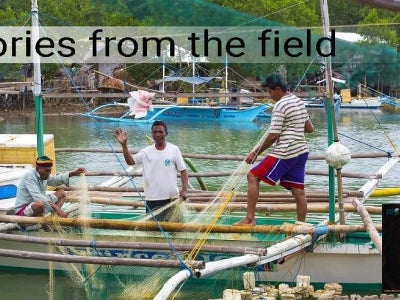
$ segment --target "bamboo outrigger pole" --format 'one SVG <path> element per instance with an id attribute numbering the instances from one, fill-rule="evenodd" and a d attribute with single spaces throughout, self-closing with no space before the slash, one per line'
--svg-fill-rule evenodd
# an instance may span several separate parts
<path id="1" fill-rule="evenodd" d="M 11 249 L 0 249 L 0 256 L 24 259 L 42 260 L 47 261 L 70 263 L 78 263 L 102 265 L 114 265 L 137 266 L 149 267 L 176 268 L 181 268 L 181 262 L 177 260 L 146 259 L 123 258 L 117 257 L 103 257 L 87 256 L 71 255 L 55 254 L 38 252 L 26 251 Z M 204 267 L 204 261 L 195 261 L 195 263 L 200 269 Z"/>
<path id="2" fill-rule="evenodd" d="M 90 198 L 90 203 L 117 206 L 125 206 L 130 208 L 135 209 L 139 207 L 145 207 L 144 203 L 139 201 L 125 200 L 105 198 Z M 296 203 L 261 203 L 257 205 L 256 210 L 260 212 L 264 212 L 268 215 L 273 212 L 292 211 L 296 210 Z M 203 199 L 204 203 L 198 202 L 195 203 L 191 202 L 183 202 L 182 205 L 197 211 L 206 210 L 209 206 L 208 199 Z M 329 204 L 325 203 L 318 202 L 316 203 L 308 203 L 308 212 L 328 212 Z M 247 206 L 247 202 L 244 201 L 240 202 L 236 202 L 228 204 L 227 209 L 234 211 L 245 211 Z M 382 213 L 382 207 L 369 206 L 371 207 L 365 207 L 369 213 L 380 214 Z M 345 204 L 343 208 L 345 212 L 357 212 L 356 208 L 350 204 Z M 80 202 L 80 199 L 77 197 L 68 197 L 68 202 Z"/>
<path id="3" fill-rule="evenodd" d="M 140 249 L 163 250 L 171 250 L 171 245 L 167 243 L 137 242 L 117 242 L 101 240 L 85 240 L 65 239 L 46 237 L 41 237 L 22 235 L 0 233 L 0 240 L 4 240 L 18 242 L 23 242 L 35 244 L 53 245 L 61 247 L 70 246 L 77 247 L 100 248 L 127 249 L 133 249 L 137 250 Z M 206 245 L 201 250 L 205 252 L 239 254 L 250 254 L 248 253 L 265 255 L 265 248 L 254 248 L 244 247 L 228 246 Z M 187 244 L 174 244 L 173 248 L 178 251 L 190 251 L 194 245 L 186 243 Z"/>
<path id="4" fill-rule="evenodd" d="M 57 225 L 61 226 L 76 227 L 86 226 L 92 228 L 108 229 L 112 230 L 153 231 L 158 232 L 161 228 L 167 232 L 203 232 L 209 229 L 209 224 L 190 224 L 170 222 L 134 221 L 111 220 L 105 219 L 85 219 L 50 217 L 28 217 L 5 215 L 0 215 L 0 222 L 24 224 Z M 217 225 L 213 226 L 209 231 L 215 233 L 275 233 L 298 234 L 312 234 L 317 230 L 312 224 L 284 224 L 282 225 L 269 225 L 247 226 Z M 326 225 L 327 230 L 333 232 L 365 232 L 365 226 L 361 225 Z M 375 225 L 376 230 L 381 231 L 382 225 Z"/>
<path id="5" fill-rule="evenodd" d="M 196 159 L 219 160 L 226 160 L 243 161 L 246 157 L 242 155 L 210 154 L 185 153 L 183 152 L 181 156 Z M 114 153 L 112 152 L 122 153 L 122 150 L 111 150 L 107 148 L 56 148 L 54 152 L 81 152 L 85 153 L 89 152 L 96 153 Z M 388 153 L 384 152 L 359 152 L 351 154 L 351 158 L 380 158 L 388 157 Z M 311 154 L 308 158 L 308 160 L 325 160 L 325 154 Z M 138 152 L 138 150 L 132 150 L 131 153 L 134 154 Z M 256 159 L 258 160 L 262 160 L 262 156 Z M 396 153 L 393 155 L 399 155 Z"/>
<path id="6" fill-rule="evenodd" d="M 194 274 L 199 278 L 211 275 L 220 271 L 231 269 L 239 266 L 254 265 L 254 264 L 261 265 L 284 257 L 291 254 L 297 253 L 311 244 L 312 237 L 308 235 L 299 235 L 297 236 L 273 245 L 267 248 L 267 252 L 265 256 L 251 254 L 247 254 L 239 257 L 228 258 L 205 263 L 205 267 L 202 269 L 195 270 Z M 167 281 L 159 292 L 154 298 L 154 300 L 165 300 L 170 298 L 170 295 L 178 286 L 191 277 L 191 273 L 187 270 L 181 270 Z"/>

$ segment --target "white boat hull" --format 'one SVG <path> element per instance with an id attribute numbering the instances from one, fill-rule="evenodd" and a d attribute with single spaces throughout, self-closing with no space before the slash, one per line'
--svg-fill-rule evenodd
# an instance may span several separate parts
<path id="1" fill-rule="evenodd" d="M 373 246 L 365 244 L 356 245 L 339 243 L 335 244 L 324 243 L 316 247 L 313 252 L 298 252 L 277 261 L 256 267 L 250 266 L 252 271 L 256 268 L 257 277 L 260 282 L 295 282 L 297 275 L 301 274 L 309 276 L 314 284 L 332 282 L 339 283 L 343 285 L 351 285 L 355 284 L 369 286 L 381 284 L 382 272 L 381 256 Z M 156 250 L 96 247 L 95 253 L 101 257 L 116 257 L 150 259 L 176 259 L 171 250 Z M 29 255 L 21 255 L 20 258 L 0 256 L 0 264 L 1 268 L 25 269 L 41 271 L 49 269 L 49 261 L 28 259 Z M 25 242 L 0 240 L 0 249 L 19 250 L 46 253 L 61 253 L 59 246 L 51 246 L 44 244 L 34 244 Z M 232 257 L 230 254 L 218 253 L 201 253 L 197 258 L 206 262 L 215 261 Z M 263 243 L 248 241 L 231 241 L 225 241 L 226 245 L 242 246 L 244 251 L 246 248 L 259 246 Z M 132 267 L 134 267 L 136 273 L 149 274 L 149 268 L 141 266 L 126 266 L 118 268 L 119 272 L 132 272 Z M 114 241 L 127 241 L 134 239 L 130 233 L 123 232 L 121 236 L 116 238 L 115 234 L 107 238 Z M 51 267 L 57 270 L 71 270 L 71 264 L 62 262 L 53 262 Z M 55 237 L 54 233 L 40 231 L 25 233 L 30 236 Z M 69 254 L 80 252 L 81 256 L 85 254 L 86 248 L 77 248 L 63 247 Z M 105 271 L 114 269 L 103 268 Z M 215 240 L 213 244 L 219 244 Z M 243 272 L 248 268 L 244 267 Z M 101 240 L 105 239 L 104 235 Z"/>
<path id="2" fill-rule="evenodd" d="M 26 164 L 2 164 L 0 167 L 0 214 L 4 213 L 8 210 L 14 206 L 15 200 L 16 190 L 20 181 L 27 171 L 32 168 L 32 165 Z"/>

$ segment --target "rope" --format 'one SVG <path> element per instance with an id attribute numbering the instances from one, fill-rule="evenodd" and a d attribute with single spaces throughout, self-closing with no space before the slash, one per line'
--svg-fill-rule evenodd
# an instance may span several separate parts
<path id="1" fill-rule="evenodd" d="M 192 250 L 188 255 L 186 261 L 191 268 L 195 259 L 208 238 L 212 229 L 214 228 L 218 220 L 221 216 L 230 202 L 235 196 L 235 192 L 240 186 L 242 180 L 247 173 L 251 166 L 243 160 L 224 186 L 215 197 L 210 205 L 210 207 L 217 202 L 220 197 L 222 199 L 222 203 L 217 210 L 211 221 L 204 232 L 202 234 L 200 238 L 196 243 Z M 266 130 L 253 149 L 260 148 L 259 146 L 262 144 L 268 135 L 268 131 Z M 221 195 L 222 191 L 228 191 L 228 194 Z M 204 210 L 203 214 L 207 214 L 207 210 Z"/>
<path id="2" fill-rule="evenodd" d="M 391 157 L 391 153 L 387 151 L 372 145 L 359 140 L 353 138 L 344 134 L 340 133 L 338 134 L 347 138 L 370 147 L 380 151 L 383 152 L 387 153 L 388 157 Z M 392 146 L 393 146 L 395 151 L 397 151 L 396 148 L 395 144 L 392 142 L 391 142 Z M 391 141 L 390 138 L 389 137 L 389 141 Z"/>
<path id="3" fill-rule="evenodd" d="M 207 227 L 198 240 L 192 250 L 187 256 L 186 261 L 191 268 L 195 259 L 198 255 L 201 249 L 206 242 L 212 230 L 215 226 L 228 205 L 235 195 L 235 190 L 240 186 L 240 182 L 243 178 L 243 174 L 246 174 L 245 170 L 248 169 L 248 165 L 244 162 L 242 162 L 234 173 L 230 178 L 226 186 L 230 186 L 230 188 L 223 188 L 216 196 L 210 205 L 210 206 L 216 202 L 216 200 L 222 196 L 222 201 Z M 228 193 L 221 195 L 223 190 L 228 190 Z"/>

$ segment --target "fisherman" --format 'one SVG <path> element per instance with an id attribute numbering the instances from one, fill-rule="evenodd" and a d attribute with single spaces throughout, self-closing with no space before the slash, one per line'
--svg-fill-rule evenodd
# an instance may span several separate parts
<path id="1" fill-rule="evenodd" d="M 54 211 L 59 216 L 63 218 L 67 217 L 67 215 L 62 209 L 62 207 L 66 198 L 66 193 L 64 189 L 58 189 L 53 193 L 46 194 L 48 184 L 55 187 L 63 184 L 67 186 L 69 185 L 69 178 L 73 176 L 77 176 L 86 172 L 86 169 L 80 167 L 73 171 L 67 173 L 56 175 L 52 175 L 53 160 L 46 156 L 39 156 L 36 161 L 36 167 L 25 174 L 20 183 L 17 190 L 16 201 L 14 207 L 14 214 L 21 216 L 43 216 Z"/>
<path id="2" fill-rule="evenodd" d="M 117 140 L 122 146 L 123 153 L 125 161 L 129 165 L 139 164 L 143 166 L 143 181 L 146 204 L 146 212 L 149 213 L 157 209 L 164 207 L 179 197 L 183 200 L 187 198 L 188 180 L 188 172 L 180 150 L 177 146 L 166 141 L 166 137 L 168 134 L 167 125 L 162 121 L 155 121 L 151 128 L 154 144 L 148 146 L 142 149 L 136 154 L 132 156 L 127 145 L 128 136 L 126 132 L 120 128 L 115 130 L 115 136 Z M 167 220 L 173 213 L 172 209 L 167 209 L 157 216 L 157 220 Z M 181 187 L 180 192 L 177 183 L 177 175 L 179 172 L 181 179 Z"/>
<path id="3" fill-rule="evenodd" d="M 340 105 L 341 101 L 341 97 L 337 92 L 336 90 L 333 96 L 334 102 L 334 104 L 336 104 Z"/>
<path id="4" fill-rule="evenodd" d="M 308 114 L 303 101 L 296 96 L 289 92 L 287 84 L 282 77 L 277 74 L 274 74 L 267 77 L 263 85 L 267 88 L 271 98 L 276 102 L 272 111 L 271 124 L 266 138 L 261 144 L 248 154 L 245 160 L 249 164 L 254 162 L 259 154 L 273 146 L 272 151 L 257 165 L 250 170 L 247 175 L 248 184 L 247 197 L 247 212 L 246 217 L 233 225 L 255 225 L 255 209 L 259 194 L 259 184 L 261 180 L 271 185 L 275 185 L 279 181 L 281 186 L 291 191 L 295 199 L 297 208 L 297 220 L 304 222 L 306 217 L 307 207 L 307 201 L 305 195 L 304 188 L 305 166 L 309 153 L 304 133 L 311 133 L 314 129 L 313 125 Z"/>

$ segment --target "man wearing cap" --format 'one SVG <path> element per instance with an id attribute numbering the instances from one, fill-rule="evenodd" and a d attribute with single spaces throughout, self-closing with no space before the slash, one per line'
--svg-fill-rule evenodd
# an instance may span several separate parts
<path id="1" fill-rule="evenodd" d="M 62 209 L 66 197 L 66 193 L 63 189 L 59 189 L 53 193 L 46 195 L 47 186 L 58 186 L 63 184 L 67 186 L 69 185 L 69 177 L 76 176 L 86 172 L 84 168 L 79 168 L 71 172 L 57 175 L 52 175 L 51 172 L 53 164 L 53 160 L 46 156 L 37 157 L 36 164 L 36 168 L 26 173 L 22 179 L 18 187 L 14 209 L 15 214 L 21 216 L 42 216 L 54 211 L 59 216 L 64 218 L 68 216 Z"/>

